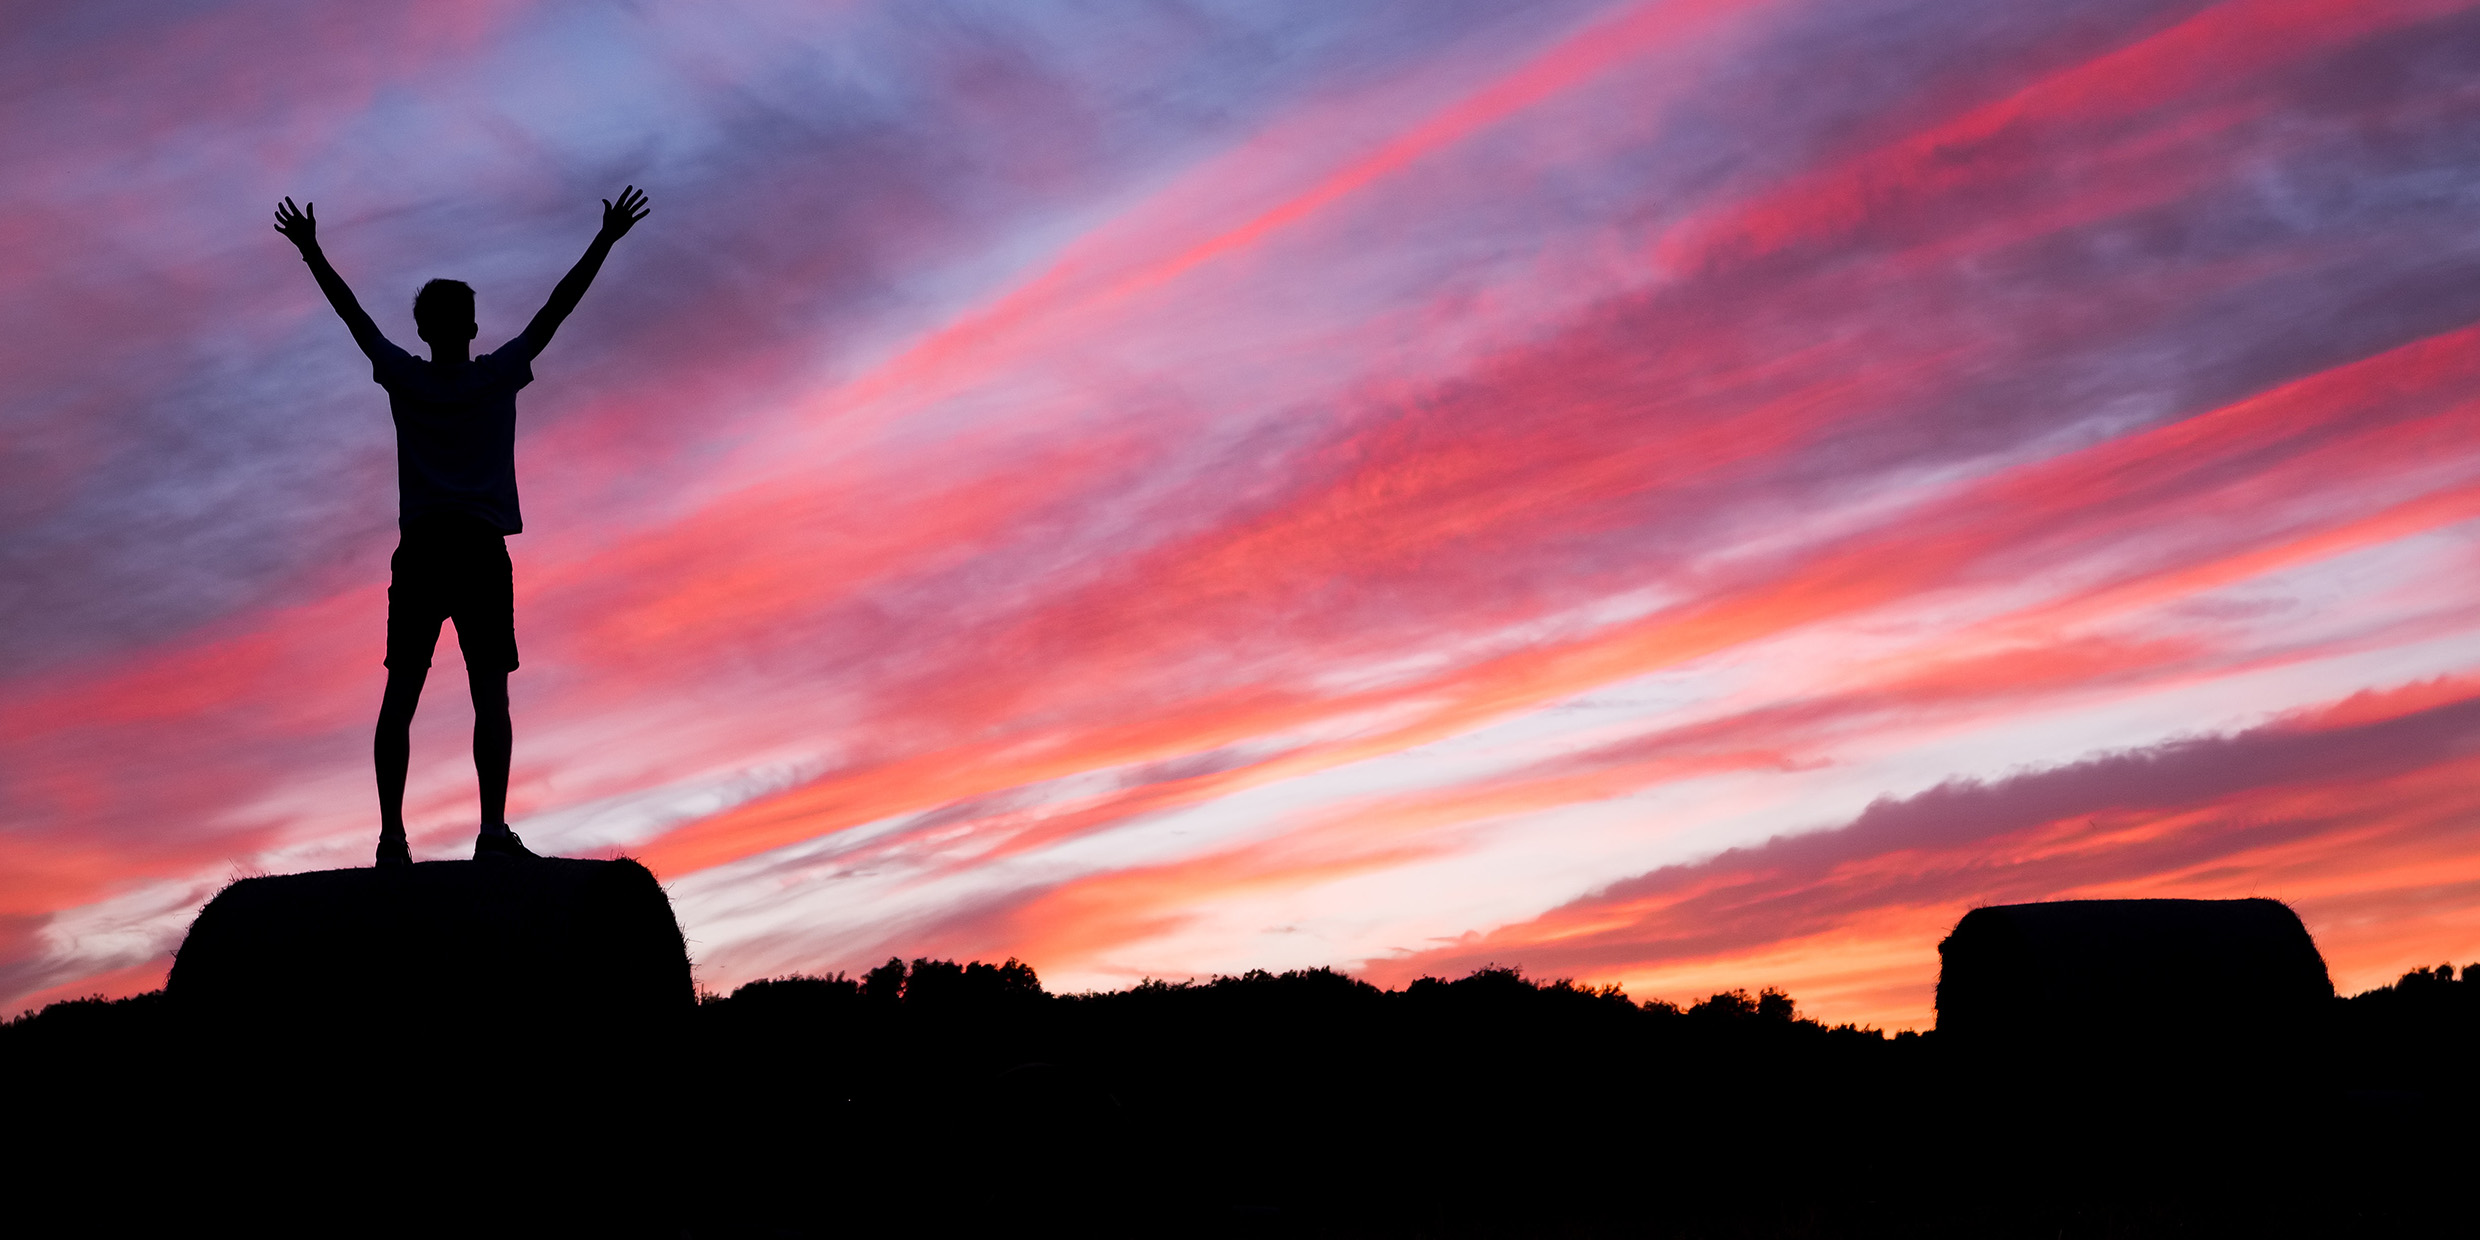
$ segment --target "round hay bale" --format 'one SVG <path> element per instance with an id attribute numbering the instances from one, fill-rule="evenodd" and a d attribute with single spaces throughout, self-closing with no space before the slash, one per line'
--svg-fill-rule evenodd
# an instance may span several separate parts
<path id="1" fill-rule="evenodd" d="M 2294 1024 L 2334 996 L 2326 965 L 2296 913 L 2271 899 L 2207 900 L 2148 899 L 2067 901 L 1984 907 L 1968 912 L 1939 947 L 1942 963 L 1936 996 L 1939 1035 L 1979 1043 L 2072 1039 L 2116 1043 L 2197 1037 L 2221 1039 Z"/>
<path id="2" fill-rule="evenodd" d="M 468 1034 L 503 1039 L 513 1034 L 591 1030 L 600 1041 L 662 1032 L 693 1009 L 695 1000 L 685 945 L 664 891 L 637 862 L 548 859 L 527 862 L 463 861 L 317 872 L 238 880 L 202 908 L 177 955 L 167 985 L 167 1000 L 195 1032 L 295 1043 L 348 1035 L 356 1046 Z"/>

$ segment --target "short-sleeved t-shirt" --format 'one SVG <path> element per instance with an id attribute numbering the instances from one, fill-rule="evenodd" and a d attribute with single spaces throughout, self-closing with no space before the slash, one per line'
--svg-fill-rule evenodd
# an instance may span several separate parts
<path id="1" fill-rule="evenodd" d="M 447 513 L 475 517 L 509 535 L 522 531 L 513 457 L 516 392 L 534 379 L 529 362 L 538 350 L 522 335 L 444 375 L 430 363 L 381 338 L 372 354 L 374 380 L 387 390 L 397 434 L 400 496 L 400 526 Z"/>

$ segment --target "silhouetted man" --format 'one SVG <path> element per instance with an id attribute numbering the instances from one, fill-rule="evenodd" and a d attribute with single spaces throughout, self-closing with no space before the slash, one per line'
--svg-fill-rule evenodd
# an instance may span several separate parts
<path id="1" fill-rule="evenodd" d="M 513 465 L 514 394 L 533 380 L 530 363 L 577 305 L 616 241 L 647 214 L 645 196 L 630 186 L 615 203 L 606 199 L 600 232 L 523 332 L 492 353 L 469 359 L 476 328 L 473 290 L 461 281 L 431 280 L 418 291 L 413 309 L 418 335 L 432 350 L 428 363 L 386 340 L 320 250 L 314 215 L 285 199 L 276 211 L 276 229 L 297 246 L 318 284 L 373 365 L 373 377 L 388 393 L 398 441 L 401 542 L 392 559 L 385 663 L 389 673 L 373 745 L 382 818 L 377 863 L 410 864 L 401 806 L 409 761 L 409 730 L 443 619 L 454 619 L 476 716 L 472 741 L 482 808 L 474 858 L 534 858 L 504 821 L 512 739 L 506 678 L 519 664 L 513 633 L 512 570 L 503 539 L 522 530 Z"/>

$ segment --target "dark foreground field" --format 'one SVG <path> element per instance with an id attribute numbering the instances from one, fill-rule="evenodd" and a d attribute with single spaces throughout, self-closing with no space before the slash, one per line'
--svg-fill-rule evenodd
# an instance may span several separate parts
<path id="1" fill-rule="evenodd" d="M 1074 996 L 1047 996 L 1025 967 L 916 961 L 853 979 L 782 979 L 703 1001 L 663 1041 L 607 1049 L 574 1029 L 426 1043 L 419 1029 L 364 1045 L 240 1045 L 187 1023 L 160 995 L 56 1005 L 0 1028 L 0 1070 L 18 1154 L 5 1207 L 27 1234 L 241 1225 L 263 1231 L 808 1236 L 1057 1230 L 1144 1236 L 1979 1236 L 2396 1235 L 2468 1221 L 2479 984 L 2434 971 L 2331 1005 L 2311 1027 L 2264 1031 L 2212 1045 L 1959 1047 L 1801 1021 L 1783 996 L 1720 995 L 1685 1010 L 1493 970 L 1387 993 L 1326 970 Z"/>

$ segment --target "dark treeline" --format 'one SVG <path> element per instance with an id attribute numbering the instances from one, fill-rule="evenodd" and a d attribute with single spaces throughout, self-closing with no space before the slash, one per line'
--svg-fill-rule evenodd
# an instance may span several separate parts
<path id="1" fill-rule="evenodd" d="M 2006 1062 L 1940 1049 L 1936 1037 L 1817 1025 L 1780 992 L 1723 992 L 1684 1008 L 1498 969 L 1386 991 L 1326 969 L 1046 998 L 1025 966 L 892 961 L 862 977 L 792 978 L 751 984 L 699 1008 L 702 1044 L 738 1057 L 748 1089 L 718 1089 L 719 1115 L 741 1139 L 715 1143 L 717 1161 L 787 1185 L 846 1168 L 888 1185 L 936 1183 L 945 1168 L 975 1166 L 983 1187 L 1076 1201 L 1135 1230 L 1428 1235 L 2200 1235 L 2246 1220 L 2262 1232 L 2345 1234 L 2423 1209 L 2422 1168 L 2443 1168 L 2442 1121 L 2468 1105 L 2479 987 L 2442 968 L 2331 1006 L 2320 1025 L 2217 1048 L 2208 1061 L 2161 1062 L 2140 1044 L 2051 1049 L 2055 1062 Z M 823 1235 L 840 1221 L 794 1197 L 759 1195 L 719 1205 L 712 1220 L 749 1231 Z M 815 1127 L 785 1118 L 839 1114 L 853 1122 Z"/>
<path id="2" fill-rule="evenodd" d="M 1116 1235 L 1624 1236 L 2071 1236 L 2388 1234 L 2430 1218 L 2469 1157 L 2480 978 L 2441 967 L 2331 1005 L 2313 1026 L 2195 1056 L 2161 1058 L 2136 1041 L 1997 1055 L 1801 1019 L 1787 994 L 1724 992 L 1683 1007 L 1495 968 L 1387 991 L 1325 968 L 1051 996 L 1026 965 L 913 960 L 850 976 L 776 978 L 703 1000 L 661 1061 L 574 1068 L 578 1047 L 514 1045 L 485 1052 L 524 1057 L 578 1090 L 542 1089 L 543 1124 L 489 1134 L 510 1175 L 577 1177 L 577 1192 L 642 1200 L 614 1230 L 706 1236 L 886 1235 L 1060 1227 Z M 216 1108 L 271 1105 L 253 1077 L 167 1090 L 160 1065 L 181 1061 L 190 1080 L 214 1079 L 219 1051 L 181 1032 L 159 995 L 60 1003 L 0 1026 L 0 1082 L 12 1097 L 50 1099 L 12 1116 L 12 1127 L 143 1178 L 146 1149 L 177 1149 L 218 1125 Z M 337 1059 L 329 1115 L 441 1111 L 439 1100 L 395 1091 L 346 1052 Z M 469 1167 L 469 1145 L 440 1150 L 433 1177 Z M 580 1119 L 579 1098 L 619 1100 Z"/>

